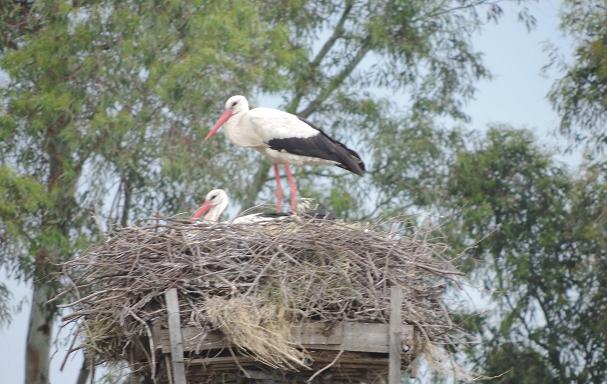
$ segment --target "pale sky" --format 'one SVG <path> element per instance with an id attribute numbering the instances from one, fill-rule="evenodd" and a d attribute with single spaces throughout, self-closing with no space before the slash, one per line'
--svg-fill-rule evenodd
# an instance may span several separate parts
<path id="1" fill-rule="evenodd" d="M 544 43 L 549 42 L 570 51 L 569 43 L 558 30 L 558 1 L 545 1 L 532 6 L 532 12 L 537 19 L 537 27 L 529 34 L 513 12 L 507 12 L 499 24 L 488 25 L 483 34 L 475 39 L 476 48 L 484 53 L 485 64 L 495 76 L 492 80 L 479 83 L 475 101 L 468 104 L 467 111 L 472 118 L 471 127 L 483 131 L 490 122 L 509 123 L 516 127 L 525 127 L 533 130 L 546 148 L 556 151 L 557 146 L 563 147 L 567 144 L 563 139 L 553 135 L 558 119 L 546 98 L 553 81 L 553 74 L 543 76 L 541 69 L 548 61 L 548 56 L 543 50 Z M 11 325 L 7 328 L 0 329 L 0 362 L 1 382 L 6 383 L 22 383 L 24 378 L 24 353 L 28 316 L 26 303 L 21 312 L 14 315 Z M 81 361 L 79 357 L 68 362 L 65 372 L 59 372 L 58 368 L 66 352 L 62 349 L 52 359 L 51 384 L 74 384 Z M 20 300 L 29 299 L 28 286 L 11 281 L 8 286 L 13 290 L 15 306 Z M 574 164 L 577 162 L 577 156 L 562 156 L 558 159 Z M 6 278 L 3 272 L 0 278 Z"/>

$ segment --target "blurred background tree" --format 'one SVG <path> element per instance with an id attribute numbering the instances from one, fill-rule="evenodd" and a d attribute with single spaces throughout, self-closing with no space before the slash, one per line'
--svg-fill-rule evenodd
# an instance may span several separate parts
<path id="1" fill-rule="evenodd" d="M 460 150 L 449 172 L 450 217 L 458 219 L 457 223 L 450 223 L 451 233 L 450 244 L 470 248 L 464 261 L 472 281 L 493 293 L 492 301 L 497 307 L 484 317 L 475 318 L 467 325 L 483 340 L 469 350 L 473 362 L 498 383 L 604 383 L 607 367 L 607 321 L 601 314 L 607 311 L 607 223 L 607 185 L 604 170 L 588 165 L 579 176 L 572 175 L 562 166 L 557 165 L 551 155 L 539 149 L 530 132 L 497 125 L 488 131 L 485 138 Z"/>
<path id="2" fill-rule="evenodd" d="M 561 117 L 560 126 L 560 131 L 571 138 L 575 144 L 585 146 L 591 156 L 604 153 L 607 141 L 607 4 L 604 0 L 565 0 L 561 16 L 561 29 L 573 39 L 575 46 L 574 61 L 560 60 L 555 54 L 552 64 L 556 64 L 563 73 L 563 77 L 556 82 L 549 96 L 555 108 Z"/>
<path id="3" fill-rule="evenodd" d="M 303 195 L 317 197 L 344 218 L 359 219 L 428 208 L 455 218 L 444 226 L 455 250 L 482 241 L 466 256 L 464 267 L 495 294 L 496 311 L 489 317 L 475 316 L 469 325 L 484 341 L 470 350 L 470 361 L 494 376 L 515 369 L 498 379 L 504 382 L 603 382 L 600 373 L 605 371 L 605 324 L 599 315 L 606 310 L 605 287 L 605 169 L 597 161 L 574 177 L 537 147 L 530 133 L 496 125 L 483 140 L 450 126 L 468 121 L 462 107 L 474 94 L 475 82 L 490 75 L 470 41 L 486 22 L 499 19 L 502 13 L 499 0 L 294 1 L 68 1 L 0 1 L 0 69 L 9 76 L 9 85 L 0 89 L 0 198 L 6 203 L 0 206 L 0 263 L 13 277 L 32 282 L 33 291 L 27 344 L 27 383 L 47 383 L 52 324 L 57 314 L 56 302 L 46 303 L 57 293 L 56 263 L 71 257 L 113 225 L 127 225 L 137 218 L 191 211 L 211 187 L 227 187 L 237 206 L 248 207 L 271 196 L 272 179 L 268 177 L 269 164 L 250 151 L 238 150 L 217 139 L 203 145 L 202 138 L 231 94 L 246 94 L 254 105 L 261 97 L 279 99 L 283 108 L 306 117 L 362 153 L 370 172 L 362 180 L 336 169 L 306 167 L 297 171 Z M 599 0 L 565 1 L 562 26 L 578 38 L 577 58 L 550 95 L 562 117 L 562 132 L 599 148 L 604 139 L 603 57 L 605 8 Z M 520 17 L 529 27 L 534 23 L 520 0 Z M 0 286 L 0 303 L 7 291 Z M 0 307 L 0 319 L 8 313 Z"/>

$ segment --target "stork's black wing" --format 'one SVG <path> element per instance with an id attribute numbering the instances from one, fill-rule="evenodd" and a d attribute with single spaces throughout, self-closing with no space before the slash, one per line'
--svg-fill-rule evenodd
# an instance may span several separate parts
<path id="1" fill-rule="evenodd" d="M 301 118 L 298 118 L 302 121 L 318 131 L 318 134 L 305 138 L 301 138 L 293 137 L 289 138 L 271 139 L 268 143 L 271 149 L 297 155 L 319 158 L 336 162 L 336 165 L 360 176 L 364 175 L 365 166 L 358 153 L 350 149 L 340 142 L 332 138 L 311 123 Z"/>

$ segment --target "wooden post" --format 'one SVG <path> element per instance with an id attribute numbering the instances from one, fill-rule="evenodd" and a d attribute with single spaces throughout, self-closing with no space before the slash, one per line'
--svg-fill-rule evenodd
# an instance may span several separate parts
<path id="1" fill-rule="evenodd" d="M 396 285 L 391 287 L 391 297 L 390 301 L 391 307 L 390 315 L 389 342 L 389 384 L 400 384 L 401 380 L 401 355 L 402 345 L 401 341 L 402 325 L 402 316 L 401 312 L 402 302 L 402 290 L 400 286 Z"/>
<path id="2" fill-rule="evenodd" d="M 173 384 L 187 384 L 185 375 L 185 371 L 183 357 L 183 343 L 181 331 L 179 307 L 178 301 L 177 290 L 176 288 L 172 288 L 165 292 L 165 297 L 168 315 L 169 337 L 170 341 L 171 359 L 173 374 Z"/>

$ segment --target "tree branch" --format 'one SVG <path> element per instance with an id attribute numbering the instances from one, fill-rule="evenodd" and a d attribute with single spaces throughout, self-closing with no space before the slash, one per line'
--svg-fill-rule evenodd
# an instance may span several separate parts
<path id="1" fill-rule="evenodd" d="M 550 362 L 557 371 L 562 382 L 568 382 L 565 368 L 561 362 L 560 359 L 561 354 L 558 345 L 558 336 L 554 335 L 554 330 L 558 329 L 550 316 L 550 311 L 546 308 L 546 304 L 541 298 L 539 293 L 534 292 L 530 294 L 536 299 L 543 314 L 548 328 L 551 332 L 548 337 L 548 346 L 550 347 L 547 351 L 548 357 Z M 540 286 L 544 285 L 541 282 L 541 277 L 537 275 L 532 268 L 532 275 L 535 281 L 540 281 Z"/>
<path id="2" fill-rule="evenodd" d="M 492 0 L 494 1 L 486 0 L 478 0 L 471 3 L 444 9 L 442 9 L 442 6 L 445 5 L 444 3 L 430 11 L 412 20 L 412 22 L 416 22 L 422 20 L 439 17 L 441 16 L 455 11 L 467 9 L 474 8 L 478 6 L 488 4 L 492 5 L 496 5 L 501 2 L 505 2 L 509 0 Z"/>
<path id="3" fill-rule="evenodd" d="M 242 202 L 241 207 L 245 209 L 254 205 L 257 197 L 266 181 L 266 177 L 271 167 L 271 163 L 266 159 L 264 158 L 260 163 L 251 183 L 247 189 L 246 187 L 245 195 Z"/>
<path id="4" fill-rule="evenodd" d="M 131 178 L 134 176 L 128 171 L 127 176 L 124 180 L 123 178 L 124 192 L 124 202 L 120 222 L 122 227 L 126 227 L 128 224 L 128 219 L 129 213 L 131 206 L 131 201 L 132 191 Z"/>
<path id="5" fill-rule="evenodd" d="M 312 77 L 314 72 L 320 65 L 322 61 L 330 51 L 339 38 L 343 36 L 344 26 L 350 12 L 353 6 L 353 0 L 347 0 L 344 9 L 340 18 L 334 29 L 332 34 L 325 42 L 315 57 L 309 64 L 309 68 L 307 72 L 298 82 L 297 90 L 292 101 L 289 104 L 286 109 L 290 112 L 295 112 L 300 103 L 302 98 L 304 95 L 304 84 Z"/>
<path id="6" fill-rule="evenodd" d="M 77 379 L 76 384 L 86 384 L 90 373 L 90 364 L 87 353 L 85 352 L 84 354 L 84 358 Z"/>
<path id="7" fill-rule="evenodd" d="M 353 7 L 353 0 L 345 1 L 345 6 L 341 16 L 332 34 L 319 51 L 316 56 L 310 64 L 311 67 L 315 67 L 319 66 L 321 62 L 331 49 L 337 40 L 343 35 L 345 23 Z"/>
<path id="8" fill-rule="evenodd" d="M 326 87 L 324 87 L 314 100 L 309 103 L 308 106 L 298 113 L 301 116 L 305 118 L 317 110 L 319 106 L 327 100 L 327 99 L 343 82 L 353 71 L 371 49 L 371 40 L 368 35 L 362 42 L 362 43 L 355 55 L 343 68 L 338 74 L 334 76 Z"/>

